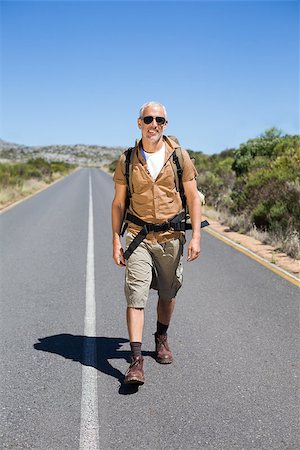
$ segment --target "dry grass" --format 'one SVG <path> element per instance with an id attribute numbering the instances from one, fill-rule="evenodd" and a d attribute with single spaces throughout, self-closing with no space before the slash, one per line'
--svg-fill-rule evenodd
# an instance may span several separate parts
<path id="1" fill-rule="evenodd" d="M 205 205 L 206 206 L 202 206 L 202 210 L 203 214 L 212 220 L 219 221 L 220 221 L 220 213 L 216 210 L 212 208 Z"/>
<path id="2" fill-rule="evenodd" d="M 233 216 L 226 212 L 221 212 L 205 206 L 203 208 L 203 213 L 212 220 L 218 221 L 223 225 L 227 226 L 233 231 L 251 236 L 261 242 L 270 245 L 276 249 L 285 253 L 292 258 L 299 260 L 300 258 L 300 237 L 298 232 L 293 230 L 286 233 L 285 235 L 277 233 L 271 233 L 257 229 L 255 225 L 245 216 Z"/>
<path id="3" fill-rule="evenodd" d="M 295 231 L 294 231 L 284 239 L 282 248 L 285 253 L 286 253 L 295 259 L 300 259 L 300 238 L 299 234 Z"/>
<path id="4" fill-rule="evenodd" d="M 262 242 L 268 244 L 277 249 L 282 251 L 288 255 L 295 259 L 300 259 L 300 237 L 298 231 L 292 231 L 288 232 L 285 236 L 281 234 L 273 234 L 263 231 L 258 230 L 253 224 L 251 231 L 250 229 L 249 235 Z"/>
<path id="5" fill-rule="evenodd" d="M 21 199 L 31 195 L 49 185 L 50 181 L 43 181 L 32 178 L 27 180 L 26 180 L 21 184 L 16 186 L 4 188 L 0 189 L 0 210 L 8 206 Z M 54 173 L 51 182 L 62 177 L 62 174 L 58 173 Z"/>

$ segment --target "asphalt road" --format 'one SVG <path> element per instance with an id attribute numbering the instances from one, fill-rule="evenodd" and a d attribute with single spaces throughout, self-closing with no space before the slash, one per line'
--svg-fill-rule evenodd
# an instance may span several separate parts
<path id="1" fill-rule="evenodd" d="M 1 249 L 1 286 L 0 445 L 1 449 L 121 449 L 156 450 L 165 449 L 262 450 L 299 449 L 299 400 L 298 396 L 299 324 L 299 292 L 296 286 L 219 240 L 203 232 L 201 257 L 196 262 L 184 263 L 184 285 L 179 294 L 169 337 L 175 360 L 173 365 L 159 365 L 153 360 L 156 298 L 152 291 L 147 305 L 143 348 L 145 360 L 145 385 L 137 389 L 124 387 L 122 383 L 130 355 L 125 319 L 125 299 L 123 293 L 124 270 L 114 265 L 111 255 L 110 207 L 113 194 L 113 184 L 110 176 L 95 169 L 81 169 L 37 195 L 0 215 Z M 91 331 L 95 326 L 96 337 Z"/>

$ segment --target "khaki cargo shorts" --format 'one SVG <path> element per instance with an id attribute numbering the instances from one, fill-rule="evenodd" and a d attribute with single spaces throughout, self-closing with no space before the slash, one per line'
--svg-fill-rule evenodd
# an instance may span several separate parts
<path id="1" fill-rule="evenodd" d="M 182 285 L 183 277 L 182 258 L 185 239 L 184 234 L 180 238 L 172 239 L 167 242 L 154 244 L 143 241 L 130 256 L 126 264 L 125 277 L 125 294 L 128 307 L 144 308 L 147 301 L 150 288 L 157 290 L 159 297 L 163 300 L 170 300 L 176 296 L 176 294 Z M 134 236 L 128 232 L 126 238 L 126 247 L 127 249 Z"/>

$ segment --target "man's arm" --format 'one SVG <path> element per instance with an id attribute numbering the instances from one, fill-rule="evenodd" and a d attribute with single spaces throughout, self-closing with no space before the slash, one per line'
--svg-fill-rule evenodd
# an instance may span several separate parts
<path id="1" fill-rule="evenodd" d="M 186 196 L 190 214 L 192 226 L 192 238 L 188 246 L 188 253 L 187 260 L 192 261 L 196 259 L 200 254 L 200 236 L 201 214 L 201 204 L 200 199 L 197 188 L 197 184 L 195 179 L 191 180 L 192 181 L 183 182 L 183 186 L 184 190 Z"/>
<path id="2" fill-rule="evenodd" d="M 126 266 L 125 260 L 123 254 L 123 250 L 121 245 L 120 234 L 125 212 L 127 193 L 127 185 L 122 185 L 115 182 L 115 195 L 112 204 L 112 224 L 113 246 L 113 258 L 115 262 L 118 266 Z"/>

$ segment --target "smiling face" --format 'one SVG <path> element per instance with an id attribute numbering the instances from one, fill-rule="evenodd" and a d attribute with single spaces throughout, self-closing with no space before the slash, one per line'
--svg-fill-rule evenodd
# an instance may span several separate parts
<path id="1" fill-rule="evenodd" d="M 156 120 L 157 119 L 153 119 L 151 123 L 146 124 L 142 118 L 138 118 L 138 126 L 141 130 L 143 142 L 148 142 L 153 144 L 157 143 L 161 140 L 164 131 L 167 125 L 167 119 L 164 124 L 158 124 Z M 143 118 L 148 116 L 157 117 L 162 117 L 166 119 L 164 109 L 159 105 L 152 105 L 146 107 L 143 112 Z"/>

